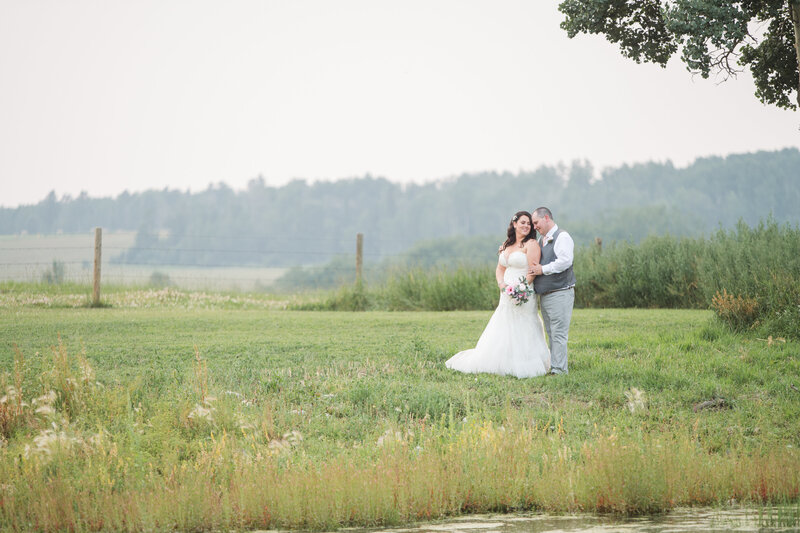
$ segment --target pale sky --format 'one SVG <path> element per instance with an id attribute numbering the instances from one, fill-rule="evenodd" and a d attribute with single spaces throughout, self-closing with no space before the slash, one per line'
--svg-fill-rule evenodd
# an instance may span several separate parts
<path id="1" fill-rule="evenodd" d="M 621 57 L 616 46 L 595 35 L 567 39 L 555 1 L 527 0 L 290 0 L 126 0 L 0 0 L 0 206 L 36 203 L 54 189 L 57 195 L 115 196 L 122 192 L 165 188 L 198 191 L 221 181 L 238 190 L 260 174 L 272 186 L 297 178 L 330 180 L 371 174 L 399 182 L 439 180 L 465 172 L 534 170 L 540 166 L 587 160 L 597 168 L 654 160 L 684 165 L 703 156 L 800 147 L 800 114 L 762 105 L 755 99 L 753 81 L 745 74 L 723 83 L 690 75 L 676 58 L 667 70 L 654 65 L 638 65 Z"/>

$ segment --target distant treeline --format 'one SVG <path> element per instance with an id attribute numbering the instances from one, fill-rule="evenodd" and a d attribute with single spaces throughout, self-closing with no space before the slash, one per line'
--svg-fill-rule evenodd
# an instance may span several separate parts
<path id="1" fill-rule="evenodd" d="M 230 265 L 282 266 L 323 263 L 340 254 L 353 253 L 356 232 L 365 234 L 365 262 L 375 262 L 408 250 L 416 241 L 483 235 L 499 241 L 513 212 L 545 205 L 553 210 L 556 220 L 569 230 L 579 245 L 591 244 L 597 236 L 607 242 L 619 240 L 637 242 L 649 235 L 699 236 L 733 226 L 740 218 L 751 224 L 771 214 L 777 223 L 800 223 L 800 151 L 793 149 L 700 159 L 686 168 L 676 168 L 670 163 L 648 163 L 605 170 L 599 178 L 588 163 L 575 163 L 567 167 L 545 166 L 531 172 L 466 174 L 444 181 L 403 186 L 381 178 L 368 177 L 313 183 L 297 180 L 280 187 L 267 186 L 262 178 L 252 180 L 242 192 L 220 184 L 196 193 L 168 190 L 124 193 L 114 198 L 67 197 L 59 199 L 53 193 L 36 205 L 0 209 L 0 234 L 86 232 L 97 226 L 110 230 L 138 231 L 135 247 L 116 260 L 131 263 L 221 266 Z M 472 251 L 468 249 L 450 260 L 467 260 Z"/>

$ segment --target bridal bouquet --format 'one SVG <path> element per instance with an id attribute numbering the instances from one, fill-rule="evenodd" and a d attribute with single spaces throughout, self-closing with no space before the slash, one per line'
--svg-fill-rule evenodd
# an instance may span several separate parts
<path id="1" fill-rule="evenodd" d="M 507 285 L 504 291 L 514 302 L 517 306 L 527 302 L 534 293 L 534 289 L 533 285 L 528 283 L 524 276 L 515 284 L 511 284 Z"/>

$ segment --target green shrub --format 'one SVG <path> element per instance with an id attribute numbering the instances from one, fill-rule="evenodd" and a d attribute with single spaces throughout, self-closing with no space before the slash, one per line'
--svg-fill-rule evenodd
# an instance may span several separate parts
<path id="1" fill-rule="evenodd" d="M 605 249 L 594 247 L 576 251 L 575 269 L 578 280 L 576 291 L 576 307 L 712 308 L 723 322 L 735 330 L 760 329 L 766 334 L 800 337 L 800 252 L 800 229 L 788 225 L 780 226 L 770 218 L 752 228 L 741 222 L 732 230 L 720 230 L 708 239 L 699 238 L 651 237 L 636 245 L 625 243 L 613 244 Z"/>
<path id="2" fill-rule="evenodd" d="M 365 311 L 369 305 L 369 300 L 363 283 L 357 283 L 353 285 L 340 287 L 323 305 L 323 309 L 338 311 Z"/>
<path id="3" fill-rule="evenodd" d="M 752 298 L 745 298 L 741 296 L 734 296 L 723 289 L 722 293 L 717 293 L 712 299 L 712 307 L 720 319 L 736 330 L 741 330 L 749 328 L 756 322 L 758 315 L 758 302 Z"/>
<path id="4" fill-rule="evenodd" d="M 393 271 L 389 276 L 387 282 L 377 291 L 385 307 L 391 310 L 424 310 L 439 311 L 485 309 L 493 309 L 500 298 L 492 270 L 488 268 L 462 266 L 452 271 L 439 268 L 432 270 L 414 269 Z"/>
<path id="5" fill-rule="evenodd" d="M 576 305 L 580 307 L 649 307 L 672 308 L 702 308 L 707 306 L 698 287 L 697 275 L 698 259 L 704 251 L 705 243 L 699 239 L 678 239 L 668 236 L 646 238 L 639 246 L 625 242 L 613 244 L 603 251 L 598 246 L 576 250 L 575 268 L 579 283 L 576 289 Z"/>
<path id="6" fill-rule="evenodd" d="M 380 283 L 347 285 L 341 287 L 330 295 L 314 302 L 306 302 L 291 307 L 298 310 L 317 310 L 360 311 L 371 309 L 436 311 L 492 309 L 498 304 L 499 294 L 494 278 L 493 269 L 477 267 L 460 267 L 452 271 L 437 268 L 430 270 L 420 268 L 402 269 L 395 269 L 387 275 L 386 281 Z"/>

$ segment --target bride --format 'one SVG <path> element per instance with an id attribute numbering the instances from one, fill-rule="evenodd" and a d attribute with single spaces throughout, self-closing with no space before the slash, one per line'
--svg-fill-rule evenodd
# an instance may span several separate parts
<path id="1" fill-rule="evenodd" d="M 536 231 L 532 229 L 531 214 L 525 211 L 519 211 L 513 217 L 507 231 L 507 239 L 500 247 L 496 278 L 501 292 L 499 304 L 474 348 L 457 353 L 445 363 L 448 368 L 467 373 L 477 373 L 481 372 L 505 375 L 509 374 L 521 378 L 546 375 L 550 368 L 550 353 L 544 337 L 543 326 L 537 310 L 536 296 L 532 295 L 526 303 L 519 305 L 504 291 L 509 284 L 515 284 L 524 276 L 531 285 L 533 276 L 528 274 L 529 266 L 540 261 L 541 249 L 535 238 Z"/>

